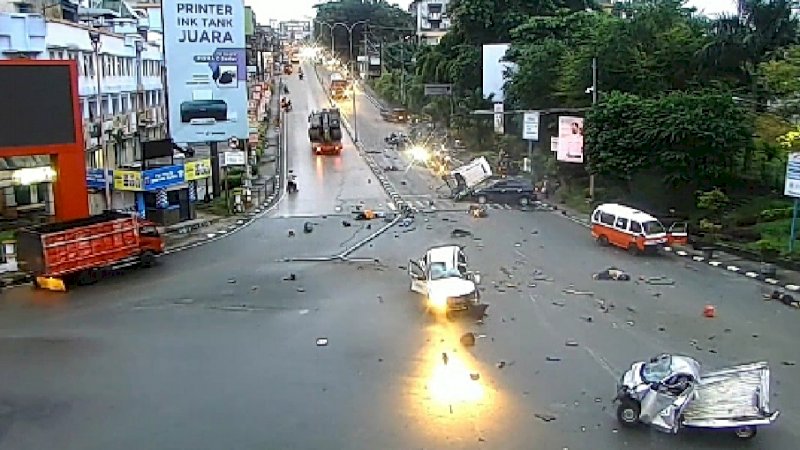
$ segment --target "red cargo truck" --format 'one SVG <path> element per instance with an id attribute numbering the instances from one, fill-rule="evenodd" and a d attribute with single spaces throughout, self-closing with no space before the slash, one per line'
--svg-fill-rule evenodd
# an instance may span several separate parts
<path id="1" fill-rule="evenodd" d="M 19 230 L 17 234 L 17 251 L 20 270 L 32 275 L 36 287 L 65 291 L 65 283 L 76 281 L 80 284 L 89 284 L 99 280 L 104 269 L 112 269 L 138 264 L 148 268 L 154 264 L 156 255 L 164 252 L 164 242 L 155 225 L 134 215 L 112 212 L 108 212 L 101 215 L 66 222 L 47 224 Z"/>

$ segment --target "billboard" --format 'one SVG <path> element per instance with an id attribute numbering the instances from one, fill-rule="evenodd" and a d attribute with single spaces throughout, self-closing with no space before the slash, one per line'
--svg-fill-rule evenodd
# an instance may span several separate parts
<path id="1" fill-rule="evenodd" d="M 164 47 L 167 79 L 170 135 L 176 143 L 188 143 L 226 141 L 232 137 L 243 137 L 247 135 L 247 76 L 244 27 L 245 17 L 243 0 L 219 0 L 213 3 L 197 0 L 162 0 L 162 9 L 164 28 Z"/>
<path id="2" fill-rule="evenodd" d="M 503 61 L 510 44 L 489 44 L 483 45 L 482 58 L 482 89 L 483 97 L 487 99 L 491 97 L 493 102 L 504 102 L 504 93 L 503 89 L 505 82 L 505 75 L 508 70 L 513 70 L 515 66 L 513 63 Z"/>
<path id="3" fill-rule="evenodd" d="M 557 160 L 562 162 L 579 163 L 583 163 L 584 159 L 583 154 L 583 143 L 584 145 L 583 131 L 584 119 L 579 117 L 559 116 L 558 128 L 559 134 L 557 148 Z"/>

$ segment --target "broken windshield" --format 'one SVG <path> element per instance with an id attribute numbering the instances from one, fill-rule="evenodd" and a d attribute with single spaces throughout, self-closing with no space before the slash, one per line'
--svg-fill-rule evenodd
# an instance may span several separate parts
<path id="1" fill-rule="evenodd" d="M 644 364 L 641 370 L 641 376 L 644 381 L 649 384 L 652 383 L 656 383 L 660 382 L 669 376 L 671 372 L 671 357 L 667 355 L 668 356 L 663 356 L 655 360 Z"/>
<path id="2" fill-rule="evenodd" d="M 453 268 L 448 269 L 444 263 L 432 263 L 430 269 L 430 276 L 431 280 L 436 280 L 456 277 L 461 278 L 461 273 L 457 269 Z"/>

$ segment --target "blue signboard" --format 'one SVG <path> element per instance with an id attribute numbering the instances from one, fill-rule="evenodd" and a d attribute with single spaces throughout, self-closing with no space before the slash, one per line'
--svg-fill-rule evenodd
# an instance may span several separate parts
<path id="1" fill-rule="evenodd" d="M 104 189 L 106 181 L 103 176 L 103 168 L 87 168 L 86 173 L 87 187 L 91 189 Z M 113 172 L 109 170 L 108 173 L 110 174 Z"/>
<path id="2" fill-rule="evenodd" d="M 184 176 L 184 165 L 173 165 L 147 170 L 142 172 L 143 176 L 143 189 L 147 191 L 152 191 L 167 188 L 185 183 Z"/>

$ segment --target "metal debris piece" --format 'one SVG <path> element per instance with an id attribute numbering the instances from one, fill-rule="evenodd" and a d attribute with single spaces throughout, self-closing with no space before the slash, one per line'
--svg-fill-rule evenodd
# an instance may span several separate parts
<path id="1" fill-rule="evenodd" d="M 782 361 L 782 364 L 786 366 L 795 366 L 796 364 L 796 362 L 791 360 L 786 360 Z"/>
<path id="2" fill-rule="evenodd" d="M 561 359 L 560 357 L 552 356 L 547 356 L 546 359 L 546 361 L 551 362 L 556 362 L 561 361 Z"/>
<path id="3" fill-rule="evenodd" d="M 564 302 L 556 301 L 552 301 L 551 304 L 555 306 L 562 307 L 566 306 Z"/>
<path id="4" fill-rule="evenodd" d="M 327 346 L 328 344 L 328 339 L 326 338 L 317 338 L 316 343 L 317 346 Z"/>
<path id="5" fill-rule="evenodd" d="M 291 273 L 287 276 L 283 277 L 283 281 L 295 281 L 296 279 L 296 275 L 293 273 Z"/>
<path id="6" fill-rule="evenodd" d="M 461 344 L 465 346 L 465 347 L 469 347 L 474 346 L 476 341 L 476 337 L 474 333 L 470 332 L 463 334 L 460 339 Z"/>
<path id="7" fill-rule="evenodd" d="M 298 287 L 296 290 L 301 293 L 305 292 L 305 289 L 301 287 Z"/>
<path id="8" fill-rule="evenodd" d="M 609 268 L 604 270 L 593 275 L 593 279 L 598 280 L 603 280 L 626 281 L 630 281 L 631 279 L 630 275 L 623 271 L 619 269 L 614 267 Z"/>
<path id="9" fill-rule="evenodd" d="M 573 340 L 567 340 L 565 343 L 566 346 L 571 347 L 576 347 L 579 345 L 577 341 Z"/>
<path id="10" fill-rule="evenodd" d="M 303 230 L 305 234 L 311 233 L 313 230 L 313 223 L 308 221 L 304 223 Z"/>
<path id="11" fill-rule="evenodd" d="M 636 309 L 631 306 L 626 306 L 626 310 L 632 313 L 636 313 L 637 311 Z"/>
<path id="12" fill-rule="evenodd" d="M 301 315 L 305 315 L 309 313 L 309 310 L 307 309 L 302 309 L 297 312 Z"/>
<path id="13" fill-rule="evenodd" d="M 539 419 L 545 422 L 550 422 L 556 420 L 556 416 L 549 414 L 539 413 L 535 413 L 534 416 Z"/>
<path id="14" fill-rule="evenodd" d="M 506 366 L 506 362 L 501 360 L 496 365 L 498 369 L 502 369 Z"/>
<path id="15" fill-rule="evenodd" d="M 351 227 L 352 225 L 349 221 L 343 220 L 342 222 L 342 226 L 345 227 Z"/>
<path id="16" fill-rule="evenodd" d="M 658 331 L 662 332 L 666 331 L 666 328 L 662 326 L 659 326 L 658 329 Z"/>
<path id="17" fill-rule="evenodd" d="M 565 289 L 561 291 L 563 292 L 562 293 L 575 295 L 594 296 L 594 292 L 588 291 L 580 291 L 573 289 Z"/>
<path id="18" fill-rule="evenodd" d="M 251 286 L 251 291 L 255 291 L 259 289 L 259 286 L 253 285 L 255 286 Z"/>
<path id="19" fill-rule="evenodd" d="M 588 323 L 591 323 L 593 320 L 594 319 L 590 316 L 581 316 L 581 319 Z"/>
<path id="20" fill-rule="evenodd" d="M 534 288 L 538 286 L 534 283 L 529 283 L 527 286 L 530 288 Z"/>
<path id="21" fill-rule="evenodd" d="M 480 374 L 478 373 L 471 373 L 470 375 L 470 379 L 473 381 L 478 381 L 480 378 Z"/>
<path id="22" fill-rule="evenodd" d="M 521 247 L 521 243 L 515 243 L 514 246 L 517 247 Z"/>
<path id="23" fill-rule="evenodd" d="M 647 277 L 644 279 L 645 283 L 652 285 L 674 285 L 675 281 L 671 279 L 665 277 L 659 276 L 653 277 Z"/>
<path id="24" fill-rule="evenodd" d="M 630 326 L 634 326 L 635 324 L 636 323 L 632 320 L 628 320 L 627 319 L 626 324 Z"/>
<path id="25" fill-rule="evenodd" d="M 237 282 L 238 281 L 234 278 L 230 278 L 226 281 L 230 284 L 233 284 Z"/>
<path id="26" fill-rule="evenodd" d="M 472 236 L 472 232 L 468 230 L 467 230 L 456 228 L 451 231 L 451 237 L 455 238 L 459 238 Z"/>

